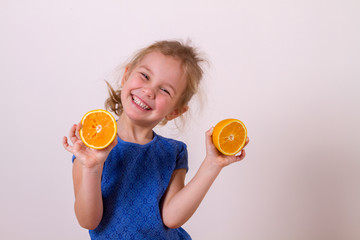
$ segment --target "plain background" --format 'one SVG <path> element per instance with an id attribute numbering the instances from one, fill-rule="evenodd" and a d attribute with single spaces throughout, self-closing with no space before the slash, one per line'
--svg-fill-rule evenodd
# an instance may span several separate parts
<path id="1" fill-rule="evenodd" d="M 204 132 L 223 118 L 231 117 L 239 118 L 247 125 L 251 142 L 247 148 L 247 159 L 223 170 L 196 213 L 184 226 L 195 240 L 239 239 L 254 240 L 351 240 L 360 239 L 360 153 L 360 96 L 359 92 L 360 68 L 360 2 L 356 0 L 303 1 L 263 0 L 228 0 L 174 1 L 170 0 L 134 1 L 111 0 L 105 1 L 34 1 L 0 0 L 1 123 L 0 218 L 0 239 L 88 239 L 87 231 L 78 226 L 73 210 L 73 194 L 71 172 L 71 154 L 62 149 L 61 140 L 73 123 L 77 123 L 88 110 L 102 108 L 107 92 L 104 79 L 110 80 L 115 67 L 124 63 L 135 50 L 162 39 L 189 39 L 205 53 L 210 63 L 204 81 L 205 98 L 203 112 L 197 113 L 196 101 L 192 104 L 193 110 L 183 131 L 175 131 L 170 125 L 159 130 L 164 136 L 175 136 L 188 144 L 190 168 L 187 181 L 195 174 L 203 159 L 205 150 Z"/>

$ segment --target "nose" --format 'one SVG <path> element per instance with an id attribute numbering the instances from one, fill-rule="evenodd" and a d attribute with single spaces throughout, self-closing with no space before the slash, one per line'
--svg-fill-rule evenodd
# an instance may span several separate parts
<path id="1" fill-rule="evenodd" d="M 152 99 L 155 97 L 155 93 L 154 89 L 150 86 L 146 86 L 142 88 L 143 93 L 149 98 Z"/>

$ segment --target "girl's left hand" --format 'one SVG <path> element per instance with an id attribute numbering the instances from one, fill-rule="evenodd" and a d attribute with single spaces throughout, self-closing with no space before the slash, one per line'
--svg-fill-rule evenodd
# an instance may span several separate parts
<path id="1" fill-rule="evenodd" d="M 245 147 L 249 142 L 249 138 L 247 136 L 246 142 L 243 148 L 240 153 L 240 154 L 232 156 L 229 156 L 225 155 L 218 151 L 213 143 L 212 139 L 213 127 L 207 131 L 206 134 L 206 154 L 207 158 L 213 159 L 214 163 L 215 163 L 220 167 L 222 168 L 236 162 L 243 160 L 246 156 Z"/>

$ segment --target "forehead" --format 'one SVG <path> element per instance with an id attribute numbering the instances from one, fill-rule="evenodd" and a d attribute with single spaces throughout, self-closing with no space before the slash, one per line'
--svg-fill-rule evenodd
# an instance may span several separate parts
<path id="1" fill-rule="evenodd" d="M 165 68 L 170 68 L 178 72 L 182 72 L 183 71 L 181 62 L 178 58 L 171 56 L 165 55 L 160 52 L 156 51 L 155 51 L 148 53 L 140 60 L 138 65 L 145 65 L 145 64 L 154 68 L 164 69 Z"/>
<path id="2" fill-rule="evenodd" d="M 186 82 L 184 77 L 184 73 L 182 65 L 180 60 L 176 58 L 171 56 L 167 56 L 159 52 L 152 52 L 145 55 L 140 61 L 136 67 L 148 69 L 154 77 L 162 80 L 169 81 L 175 83 L 182 83 Z"/>

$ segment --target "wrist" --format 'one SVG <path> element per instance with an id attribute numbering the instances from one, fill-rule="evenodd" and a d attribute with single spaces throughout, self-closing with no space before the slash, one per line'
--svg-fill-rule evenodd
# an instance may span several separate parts
<path id="1" fill-rule="evenodd" d="M 204 167 L 205 167 L 210 171 L 212 171 L 218 174 L 219 173 L 220 173 L 223 167 L 223 165 L 218 163 L 222 162 L 215 157 L 206 156 L 204 162 L 203 161 Z"/>
<path id="2" fill-rule="evenodd" d="M 103 167 L 103 163 L 99 163 L 94 165 L 89 166 L 83 165 L 82 167 L 83 169 L 83 173 L 88 174 L 86 173 L 91 174 L 102 174 Z"/>

